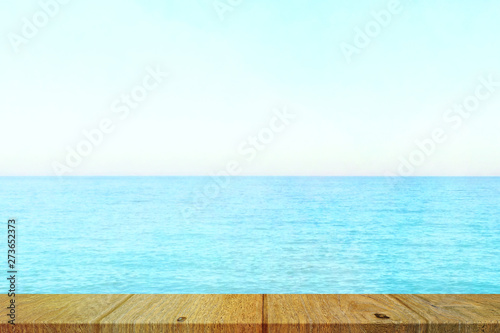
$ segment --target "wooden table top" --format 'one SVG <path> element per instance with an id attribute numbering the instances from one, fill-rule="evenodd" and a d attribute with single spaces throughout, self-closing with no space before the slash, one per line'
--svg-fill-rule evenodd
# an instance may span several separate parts
<path id="1" fill-rule="evenodd" d="M 82 295 L 16 295 L 16 330 L 8 323 L 9 299 L 6 295 L 1 295 L 2 309 L 0 332 L 89 332 L 132 332 L 136 333 L 159 332 L 369 332 L 500 332 L 500 295 L 337 295 L 333 294 L 239 295 L 158 294 Z"/>

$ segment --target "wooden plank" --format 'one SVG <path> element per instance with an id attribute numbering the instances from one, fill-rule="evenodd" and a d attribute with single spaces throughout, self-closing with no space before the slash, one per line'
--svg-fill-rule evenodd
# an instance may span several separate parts
<path id="1" fill-rule="evenodd" d="M 427 322 L 428 332 L 462 332 L 466 333 L 473 332 L 500 332 L 500 295 L 393 295 L 399 300 L 414 311 Z"/>
<path id="2" fill-rule="evenodd" d="M 387 295 L 266 295 L 267 322 L 266 330 L 273 333 L 282 332 L 366 332 L 423 332 L 422 327 L 425 323 L 424 319 L 392 297 Z"/>
<path id="3" fill-rule="evenodd" d="M 101 320 L 102 332 L 132 332 L 136 333 L 161 332 L 262 332 L 262 295 L 134 295 L 114 311 Z"/>
<path id="4" fill-rule="evenodd" d="M 148 295 L 16 295 L 16 330 L 6 323 L 8 299 L 6 295 L 0 295 L 3 310 L 0 332 L 71 333 L 132 332 L 136 333 L 159 332 L 366 332 L 442 332 L 483 333 L 500 332 L 500 295 Z"/>
<path id="5" fill-rule="evenodd" d="M 73 332 L 77 333 L 84 332 L 88 333 L 99 332 L 98 323 L 104 316 L 111 312 L 130 297 L 130 295 L 48 295 L 38 294 L 34 295 L 25 294 L 21 295 L 16 295 L 16 318 L 15 333 L 31 333 L 35 332 L 60 333 Z M 14 332 L 12 325 L 7 323 L 7 311 L 6 307 L 9 303 L 9 298 L 3 294 L 0 300 L 3 308 L 2 315 L 2 320 L 0 326 L 0 332 Z"/>

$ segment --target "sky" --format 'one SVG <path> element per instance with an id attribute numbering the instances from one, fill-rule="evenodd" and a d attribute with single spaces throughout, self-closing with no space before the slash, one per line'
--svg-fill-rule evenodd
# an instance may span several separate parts
<path id="1" fill-rule="evenodd" d="M 500 46 L 498 42 L 500 1 L 402 1 L 208 0 L 85 0 L 59 0 L 25 1 L 3 0 L 0 7 L 0 176 L 161 175 L 208 175 L 212 174 L 249 175 L 367 176 L 500 176 Z"/>

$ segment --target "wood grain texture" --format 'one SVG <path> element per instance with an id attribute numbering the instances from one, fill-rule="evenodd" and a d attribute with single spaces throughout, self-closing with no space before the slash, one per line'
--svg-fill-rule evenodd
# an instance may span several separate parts
<path id="1" fill-rule="evenodd" d="M 463 333 L 482 332 L 486 333 L 495 332 L 500 332 L 500 295 L 394 295 L 395 298 L 399 300 L 425 320 L 429 332 L 465 332 Z"/>
<path id="2" fill-rule="evenodd" d="M 405 332 L 425 332 L 500 333 L 500 295 L 168 295 L 16 295 L 16 329 L 7 323 L 6 308 L 9 300 L 6 295 L 0 295 L 0 301 L 2 305 L 0 332 L 43 333 L 105 333 L 202 332 L 348 332 L 352 333 Z"/>
<path id="3" fill-rule="evenodd" d="M 112 313 L 107 316 L 101 321 L 102 327 L 102 332 L 108 333 L 115 332 L 134 332 L 138 333 L 169 332 L 262 332 L 262 295 L 134 295 Z"/>
<path id="4" fill-rule="evenodd" d="M 106 315 L 111 312 L 130 297 L 130 295 L 44 295 L 41 294 L 32 295 L 25 294 L 23 295 L 16 295 L 16 318 L 15 333 L 39 333 L 62 333 L 73 332 L 78 333 L 83 332 L 87 333 L 100 332 L 98 322 Z M 7 323 L 6 319 L 6 307 L 9 301 L 6 295 L 2 295 L 1 302 L 3 310 L 2 313 L 2 320 L 0 326 L 0 332 L 14 332 L 12 325 Z"/>
<path id="5" fill-rule="evenodd" d="M 391 296 L 385 295 L 266 295 L 267 319 L 267 330 L 274 333 L 281 332 L 364 332 L 422 332 L 421 326 L 425 324 L 425 320 Z"/>

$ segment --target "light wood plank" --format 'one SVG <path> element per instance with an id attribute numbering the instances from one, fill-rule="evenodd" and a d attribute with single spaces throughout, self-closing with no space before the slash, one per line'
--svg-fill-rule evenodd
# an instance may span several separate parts
<path id="1" fill-rule="evenodd" d="M 101 321 L 103 333 L 120 332 L 148 333 L 159 332 L 262 332 L 262 295 L 135 295 Z"/>
<path id="2" fill-rule="evenodd" d="M 132 332 L 136 333 L 159 332 L 357 332 L 436 332 L 487 333 L 500 332 L 500 295 L 148 295 L 17 295 L 16 330 L 6 323 L 8 299 L 6 295 L 0 295 L 3 310 L 0 332 L 71 333 Z"/>
<path id="3" fill-rule="evenodd" d="M 472 333 L 479 332 L 483 333 L 496 332 L 500 332 L 500 295 L 393 295 L 399 300 L 414 311 L 426 321 L 429 332 L 455 332 Z"/>
<path id="4" fill-rule="evenodd" d="M 35 332 L 52 333 L 78 333 L 82 332 L 89 333 L 99 332 L 99 328 L 98 323 L 102 318 L 111 312 L 130 297 L 130 295 L 48 295 L 38 294 L 34 295 L 25 294 L 21 295 L 16 295 L 16 322 L 15 333 L 31 333 Z M 14 332 L 12 325 L 8 324 L 6 320 L 7 308 L 9 300 L 6 295 L 2 295 L 1 299 L 2 309 L 2 320 L 0 326 L 0 332 Z"/>
<path id="5" fill-rule="evenodd" d="M 294 332 L 298 333 L 305 332 L 404 332 L 423 332 L 422 327 L 426 322 L 422 318 L 395 299 L 387 295 L 266 295 L 267 324 L 266 328 L 268 332 Z"/>

